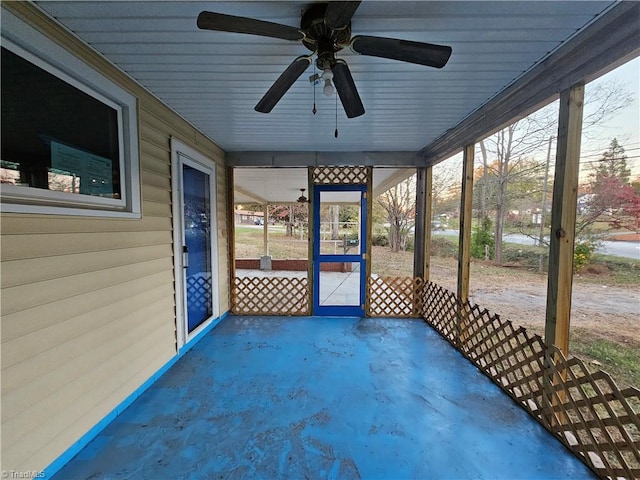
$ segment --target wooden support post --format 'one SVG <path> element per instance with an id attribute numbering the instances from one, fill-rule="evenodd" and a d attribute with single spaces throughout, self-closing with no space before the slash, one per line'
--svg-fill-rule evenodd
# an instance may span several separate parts
<path id="1" fill-rule="evenodd" d="M 314 167 L 308 167 L 307 172 L 308 176 L 307 180 L 308 184 L 308 200 L 307 207 L 308 229 L 307 235 L 308 245 L 308 264 L 307 273 L 308 295 L 308 313 L 313 316 L 313 290 L 314 286 L 313 281 L 313 257 L 314 247 L 313 242 L 321 240 L 314 238 L 314 213 L 315 193 L 313 179 L 313 171 Z"/>
<path id="2" fill-rule="evenodd" d="M 268 204 L 264 203 L 263 206 L 263 256 L 269 256 L 268 239 Z"/>
<path id="3" fill-rule="evenodd" d="M 231 297 L 233 291 L 233 287 L 236 269 L 235 264 L 235 210 L 234 187 L 234 171 L 233 167 L 226 167 L 226 185 L 227 189 L 226 194 L 227 221 L 228 243 L 229 278 L 229 297 L 230 305 L 233 305 Z"/>
<path id="4" fill-rule="evenodd" d="M 424 217 L 425 217 L 425 223 L 424 254 L 424 259 L 423 278 L 425 283 L 429 281 L 430 275 L 430 263 L 431 249 L 432 229 L 432 225 L 431 221 L 433 216 L 433 167 L 428 165 L 425 172 L 425 185 L 426 197 Z"/>
<path id="5" fill-rule="evenodd" d="M 583 117 L 584 85 L 578 83 L 560 94 L 559 120 L 556 161 L 553 191 L 548 279 L 545 333 L 545 344 L 556 345 L 566 356 L 568 352 L 573 270 L 573 263 L 580 150 Z"/>
<path id="6" fill-rule="evenodd" d="M 365 303 L 364 307 L 365 317 L 369 311 L 370 305 L 370 294 L 368 286 L 371 278 L 372 256 L 372 249 L 373 241 L 372 237 L 373 211 L 373 167 L 367 167 L 366 182 L 366 204 L 367 210 L 366 227 L 366 249 L 365 272 Z"/>
<path id="7" fill-rule="evenodd" d="M 413 278 L 424 278 L 425 270 L 425 250 L 424 246 L 426 242 L 426 234 L 428 229 L 427 224 L 428 221 L 426 216 L 427 204 L 426 167 L 418 167 L 416 170 L 416 193 L 415 216 L 415 226 Z"/>
<path id="8" fill-rule="evenodd" d="M 475 145 L 471 144 L 464 147 L 462 182 L 460 212 L 459 240 L 458 263 L 457 292 L 458 306 L 457 345 L 461 350 L 464 345 L 464 333 L 466 330 L 466 323 L 467 319 L 466 310 L 463 306 L 468 299 L 469 293 L 470 265 L 470 250 L 472 218 L 473 182 L 473 174 Z"/>
<path id="9" fill-rule="evenodd" d="M 460 302 L 468 301 L 469 291 L 470 250 L 472 215 L 473 185 L 473 178 L 474 156 L 475 145 L 466 145 L 464 149 L 460 214 L 459 241 L 458 263 L 457 296 Z"/>

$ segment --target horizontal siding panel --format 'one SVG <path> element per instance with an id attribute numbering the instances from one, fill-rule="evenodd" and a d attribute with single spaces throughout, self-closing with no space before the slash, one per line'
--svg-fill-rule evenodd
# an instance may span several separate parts
<path id="1" fill-rule="evenodd" d="M 168 177 L 170 173 L 171 151 L 167 150 L 149 142 L 143 141 L 140 146 L 141 152 L 141 168 L 151 171 L 157 171 L 161 173 L 165 173 Z"/>
<path id="2" fill-rule="evenodd" d="M 66 217 L 50 216 L 24 216 L 16 214 L 6 214 L 0 223 L 2 228 L 3 240 L 8 235 L 41 234 L 82 233 L 129 232 L 171 230 L 171 223 L 165 219 L 149 216 L 133 220 L 91 218 L 70 216 Z M 165 193 L 170 197 L 170 191 Z M 154 194 L 159 198 L 159 194 Z"/>
<path id="3" fill-rule="evenodd" d="M 154 216 L 152 217 L 159 217 L 167 219 L 172 219 L 172 206 L 168 204 L 161 203 L 155 202 L 144 202 L 142 207 L 143 215 L 146 217 Z"/>
<path id="4" fill-rule="evenodd" d="M 2 423 L 3 436 L 16 440 L 3 448 L 3 465 L 20 465 L 28 458 L 36 454 L 49 442 L 56 441 L 59 434 L 79 416 L 97 408 L 117 387 L 119 378 L 127 375 L 127 370 L 136 371 L 143 368 L 146 355 L 140 355 L 141 350 L 146 352 L 161 351 L 166 352 L 166 362 L 172 356 L 172 347 L 168 341 L 172 333 L 167 326 L 149 330 L 147 335 L 139 339 L 140 332 L 132 330 L 128 338 L 119 339 L 118 344 L 125 348 L 113 349 L 108 362 L 104 362 L 87 374 L 75 379 L 58 392 L 35 405 L 26 412 Z M 94 424 L 101 417 L 95 416 Z M 112 404 L 107 412 L 117 405 Z"/>
<path id="5" fill-rule="evenodd" d="M 42 446 L 35 454 L 24 460 L 23 465 L 48 465 L 64 452 L 60 445 L 70 445 L 92 428 L 96 423 L 96 419 L 103 419 L 132 392 L 136 389 L 167 363 L 168 359 L 165 345 L 153 345 L 148 351 L 149 362 L 142 366 L 138 372 L 129 367 L 126 373 L 131 376 L 118 384 L 117 388 L 92 409 L 82 415 L 76 415 L 69 419 L 65 429 L 61 431 L 55 442 L 51 441 Z"/>
<path id="6" fill-rule="evenodd" d="M 91 252 L 156 245 L 171 244 L 171 232 L 167 231 L 163 232 L 151 231 L 153 232 L 129 232 L 125 235 L 113 232 L 87 233 L 82 235 L 70 234 L 38 234 L 16 235 L 2 235 L 2 260 L 12 260 L 53 256 L 54 255 L 64 255 L 83 252 Z"/>
<path id="7" fill-rule="evenodd" d="M 142 184 L 151 186 L 169 191 L 171 190 L 171 181 L 169 175 L 162 175 L 158 173 L 146 170 L 142 170 L 141 173 Z"/>
<path id="8" fill-rule="evenodd" d="M 34 382 L 56 370 L 67 361 L 67 357 L 60 356 L 57 349 L 58 345 L 64 345 L 68 342 L 73 342 L 89 333 L 115 321 L 127 311 L 126 315 L 131 315 L 144 309 L 149 305 L 170 304 L 165 314 L 172 314 L 172 323 L 176 323 L 173 314 L 175 306 L 173 296 L 167 295 L 167 290 L 165 286 L 161 286 L 134 296 L 102 306 L 90 311 L 64 320 L 60 322 L 5 342 L 3 346 L 2 379 L 3 391 L 11 392 L 21 388 L 27 383 Z M 5 345 L 10 348 L 13 343 L 29 339 L 33 340 L 33 346 L 18 355 L 15 361 L 4 350 Z"/>
<path id="9" fill-rule="evenodd" d="M 6 421 L 27 410 L 34 404 L 52 395 L 74 379 L 86 374 L 98 367 L 104 362 L 109 361 L 112 354 L 108 347 L 110 342 L 104 341 L 113 338 L 123 339 L 133 331 L 142 336 L 161 325 L 160 319 L 166 319 L 173 306 L 172 299 L 166 299 L 147 305 L 137 311 L 133 311 L 128 314 L 112 317 L 112 321 L 87 331 L 83 335 L 73 338 L 69 341 L 55 345 L 47 353 L 55 354 L 57 367 L 53 370 L 48 363 L 51 355 L 39 355 L 32 357 L 30 362 L 22 362 L 6 370 L 23 370 L 27 368 L 39 371 L 48 370 L 49 373 L 27 383 L 22 382 L 13 390 L 5 389 L 2 402 L 2 421 Z M 20 348 L 25 349 L 32 345 L 44 345 L 36 334 L 27 336 L 32 342 L 24 344 L 23 337 L 14 342 L 23 344 Z M 3 350 L 11 346 L 11 343 L 3 346 Z M 24 367 L 22 363 L 29 363 Z"/>
<path id="10" fill-rule="evenodd" d="M 224 155 L 224 151 L 207 137 L 199 131 L 193 129 L 179 117 L 174 115 L 164 115 L 161 111 L 162 107 L 158 108 L 158 105 L 145 104 L 140 110 L 140 122 L 151 128 L 161 132 L 165 132 L 170 136 L 175 137 L 184 143 L 203 153 L 206 156 L 218 162 L 222 162 Z"/>
<path id="11" fill-rule="evenodd" d="M 155 127 L 141 120 L 140 125 L 140 137 L 143 142 L 148 142 L 158 147 L 163 149 L 167 152 L 170 152 L 170 138 L 166 129 L 162 130 L 159 130 Z"/>
<path id="12" fill-rule="evenodd" d="M 2 262 L 2 286 L 6 288 L 75 275 L 121 266 L 155 260 L 170 257 L 173 252 L 169 245 L 158 245 L 156 246 L 140 247 L 128 249 L 113 250 L 106 252 L 92 252 L 40 258 L 19 260 Z"/>
<path id="13" fill-rule="evenodd" d="M 62 322 L 70 318 L 93 312 L 95 310 L 118 301 L 161 287 L 165 287 L 168 296 L 174 297 L 173 284 L 173 272 L 162 272 L 151 276 L 145 277 L 144 281 L 133 280 L 120 283 L 104 289 L 68 299 L 60 300 L 53 303 L 28 309 L 2 317 L 2 342 L 6 342 L 18 337 Z"/>
<path id="14" fill-rule="evenodd" d="M 193 144 L 194 135 L 194 128 L 180 117 L 163 105 L 156 103 L 148 103 L 140 106 L 140 121 L 160 132 L 170 132 L 172 136 L 178 137 L 187 144 Z M 207 142 L 211 144 L 210 140 Z M 169 112 L 173 113 L 168 115 Z"/>
<path id="15" fill-rule="evenodd" d="M 161 272 L 172 272 L 173 263 L 171 258 L 163 258 L 146 262 L 125 265 L 93 272 L 66 277 L 62 279 L 54 279 L 3 289 L 2 294 L 2 304 L 0 309 L 1 315 L 5 315 L 85 294 L 127 281 L 143 278 Z"/>
<path id="16" fill-rule="evenodd" d="M 229 246 L 228 241 L 227 210 L 227 171 L 225 167 L 218 165 L 216 171 L 216 209 L 218 229 L 217 243 L 218 249 L 218 268 L 219 282 L 218 289 L 220 310 L 221 314 L 229 310 L 230 306 L 230 294 L 229 281 L 230 277 L 228 269 L 228 250 Z"/>
<path id="17" fill-rule="evenodd" d="M 149 201 L 157 203 L 171 204 L 172 200 L 171 191 L 163 188 L 159 188 L 151 185 L 143 185 L 142 189 L 143 197 L 144 201 Z"/>

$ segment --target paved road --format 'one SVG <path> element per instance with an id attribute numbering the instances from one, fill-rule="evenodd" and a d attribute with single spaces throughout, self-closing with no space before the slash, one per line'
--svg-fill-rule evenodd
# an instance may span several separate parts
<path id="1" fill-rule="evenodd" d="M 640 260 L 640 242 L 607 241 L 603 241 L 596 252 L 620 257 L 637 259 Z M 504 236 L 504 241 L 507 242 L 525 245 L 534 245 L 537 241 L 537 240 L 521 234 L 510 234 Z M 458 230 L 446 230 L 444 231 L 436 231 L 433 233 L 440 235 L 458 235 Z"/>

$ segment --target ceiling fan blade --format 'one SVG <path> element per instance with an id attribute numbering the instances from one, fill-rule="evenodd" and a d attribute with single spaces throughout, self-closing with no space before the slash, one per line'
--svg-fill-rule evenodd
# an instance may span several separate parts
<path id="1" fill-rule="evenodd" d="M 444 67 L 448 61 L 452 51 L 451 47 L 411 41 L 381 37 L 367 36 L 355 36 L 352 40 L 351 46 L 354 51 L 363 55 L 387 58 L 396 60 L 438 68 Z"/>
<path id="2" fill-rule="evenodd" d="M 255 110 L 262 113 L 269 113 L 298 78 L 301 76 L 311 63 L 312 56 L 300 56 L 295 59 L 280 76 L 258 103 L 255 107 Z"/>
<path id="3" fill-rule="evenodd" d="M 201 29 L 257 35 L 293 41 L 300 41 L 304 36 L 302 32 L 297 28 L 270 22 L 249 18 L 223 14 L 213 12 L 203 11 L 198 15 L 197 22 L 197 26 Z"/>
<path id="4" fill-rule="evenodd" d="M 325 15 L 325 24 L 330 28 L 336 30 L 341 30 L 348 26 L 350 21 L 362 1 L 332 1 L 328 3 Z"/>
<path id="5" fill-rule="evenodd" d="M 333 81 L 346 114 L 348 118 L 354 118 L 364 114 L 365 110 L 359 95 L 348 66 L 344 60 L 338 59 L 333 69 Z"/>

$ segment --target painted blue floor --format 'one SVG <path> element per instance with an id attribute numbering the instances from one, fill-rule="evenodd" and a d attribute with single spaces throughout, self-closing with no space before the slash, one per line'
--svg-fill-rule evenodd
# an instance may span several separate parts
<path id="1" fill-rule="evenodd" d="M 280 478 L 303 479 L 337 478 L 424 479 L 575 479 L 596 478 L 586 467 L 425 323 L 418 320 L 331 318 L 231 317 L 226 318 L 55 476 L 56 480 L 95 479 L 159 479 Z"/>

